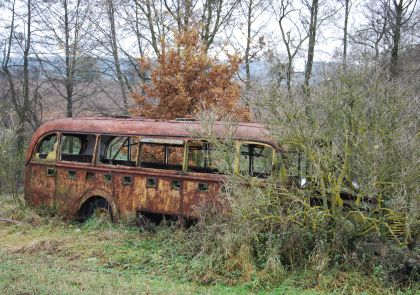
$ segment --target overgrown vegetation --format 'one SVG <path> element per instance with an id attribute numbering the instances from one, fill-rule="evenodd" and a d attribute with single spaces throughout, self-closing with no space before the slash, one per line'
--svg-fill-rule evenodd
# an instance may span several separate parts
<path id="1" fill-rule="evenodd" d="M 18 145 L 18 137 L 16 136 L 21 126 L 14 120 L 13 113 L 5 113 L 4 116 L 0 121 L 0 161 L 1 165 L 0 170 L 0 194 L 5 193 L 10 193 L 17 204 L 23 205 L 19 196 L 19 190 L 22 184 L 23 162 L 24 155 L 22 149 L 15 149 Z"/>
<path id="2" fill-rule="evenodd" d="M 318 285 L 331 270 L 357 273 L 377 277 L 389 288 L 409 288 L 420 280 L 419 221 L 420 205 L 418 179 L 419 140 L 418 98 L 412 84 L 388 79 L 380 75 L 381 71 L 353 69 L 335 72 L 336 77 L 330 77 L 312 92 L 311 96 L 301 92 L 283 93 L 275 89 L 259 93 L 259 97 L 266 97 L 256 107 L 263 116 L 272 136 L 289 153 L 279 160 L 277 173 L 266 181 L 235 174 L 230 170 L 234 146 L 230 138 L 236 125 L 226 117 L 226 139 L 222 143 L 209 132 L 204 132 L 216 150 L 217 157 L 224 166 L 220 169 L 230 175 L 223 194 L 228 213 L 203 207 L 201 220 L 186 239 L 196 241 L 190 244 L 194 259 L 193 268 L 198 279 L 206 282 L 221 281 L 230 283 L 249 282 L 258 286 L 275 285 L 294 272 L 310 271 L 314 283 Z M 203 124 L 210 127 L 217 116 L 205 111 Z M 343 287 L 349 280 L 342 280 Z"/>
<path id="3" fill-rule="evenodd" d="M 230 267 L 231 271 L 223 275 L 210 271 L 209 263 L 216 260 L 215 256 L 199 255 L 193 254 L 202 240 L 199 226 L 186 229 L 168 225 L 160 226 L 153 233 L 127 224 L 111 224 L 98 219 L 92 219 L 83 224 L 62 221 L 59 217 L 43 216 L 30 209 L 23 210 L 17 207 L 11 197 L 1 196 L 0 216 L 19 221 L 19 224 L 5 224 L 0 222 L 0 293 L 5 294 L 64 294 L 151 294 L 237 294 L 262 293 L 271 294 L 322 294 L 332 292 L 344 294 L 359 294 L 363 291 L 372 294 L 393 294 L 396 290 L 396 286 L 386 284 L 382 279 L 382 271 L 378 268 L 374 274 L 366 276 L 353 270 L 344 271 L 334 268 L 320 275 L 308 270 L 282 272 L 281 279 L 275 283 L 264 278 L 261 273 L 251 273 L 249 278 L 237 279 L 242 277 L 238 269 L 242 262 L 230 260 L 226 265 Z M 218 263 L 213 263 L 215 271 Z M 208 245 L 209 250 L 213 243 Z"/>
<path id="4" fill-rule="evenodd" d="M 202 135 L 212 144 L 219 169 L 228 175 L 221 198 L 226 209 L 202 207 L 200 222 L 186 230 L 175 226 L 160 226 L 152 233 L 125 224 L 111 225 L 91 220 L 83 225 L 62 222 L 56 217 L 45 217 L 27 208 L 16 206 L 20 199 L 14 182 L 8 191 L 13 193 L 13 202 L 2 199 L 0 216 L 13 225 L 1 225 L 0 266 L 4 274 L 1 284 L 12 287 L 16 272 L 23 279 L 15 285 L 28 292 L 47 292 L 51 289 L 73 291 L 82 286 L 104 290 L 97 282 L 124 277 L 111 286 L 131 292 L 140 288 L 145 279 L 153 286 L 150 292 L 163 292 L 155 276 L 173 278 L 174 289 L 193 293 L 203 291 L 201 284 L 221 284 L 214 292 L 244 292 L 262 290 L 275 292 L 289 286 L 307 289 L 357 294 L 363 291 L 374 294 L 394 293 L 398 291 L 417 292 L 420 280 L 419 219 L 419 104 L 415 82 L 388 80 L 376 70 L 347 69 L 337 71 L 313 88 L 310 95 L 299 90 L 282 92 L 277 88 L 258 89 L 259 103 L 250 107 L 263 118 L 272 137 L 287 152 L 277 160 L 275 173 L 266 180 L 236 174 L 232 169 L 234 144 L 233 136 L 237 123 L 232 117 L 225 117 L 225 138 L 222 142 L 211 133 L 212 125 L 220 116 L 211 110 L 201 111 Z M 64 286 L 36 276 L 36 272 L 24 272 L 29 263 L 36 263 L 50 276 L 59 278 L 59 274 L 48 271 L 49 257 L 54 257 L 54 269 L 64 268 L 66 272 L 83 271 L 88 279 L 95 275 L 99 279 L 94 283 L 69 276 L 76 282 L 62 281 Z M 15 175 L 18 164 L 6 161 L 8 154 L 13 155 L 14 125 L 2 126 L 2 156 L 5 162 L 2 177 Z M 22 259 L 21 265 L 11 267 L 11 260 Z M 17 289 L 3 287 L 6 293 L 14 293 Z M 28 280 L 39 281 L 36 285 L 24 284 Z M 16 224 L 12 220 L 24 222 Z"/>

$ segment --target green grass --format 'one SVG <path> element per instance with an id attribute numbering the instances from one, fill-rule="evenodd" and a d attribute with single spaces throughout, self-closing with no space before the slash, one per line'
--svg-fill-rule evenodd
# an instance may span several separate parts
<path id="1" fill-rule="evenodd" d="M 15 225 L 0 222 L 0 294 L 177 294 L 330 294 L 359 294 L 364 291 L 368 294 L 379 294 L 394 293 L 393 289 L 384 289 L 377 281 L 373 281 L 357 273 L 332 273 L 317 279 L 312 273 L 299 273 L 290 275 L 279 286 L 261 289 L 261 283 L 246 282 L 231 286 L 221 283 L 201 284 L 199 280 L 195 280 L 192 271 L 192 259 L 184 249 L 185 245 L 171 237 L 181 236 L 187 234 L 180 229 L 173 227 L 159 227 L 155 233 L 145 232 L 135 227 L 122 224 L 111 224 L 97 220 L 91 220 L 83 224 L 62 221 L 56 217 L 41 217 L 29 209 L 18 209 L 9 198 L 0 197 L 0 217 L 22 220 L 22 224 Z M 346 280 L 347 284 L 339 281 Z M 406 294 L 415 294 L 410 291 Z"/>

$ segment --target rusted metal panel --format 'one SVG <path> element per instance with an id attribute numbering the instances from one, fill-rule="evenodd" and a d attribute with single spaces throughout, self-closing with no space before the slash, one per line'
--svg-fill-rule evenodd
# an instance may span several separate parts
<path id="1" fill-rule="evenodd" d="M 98 163 L 82 163 L 57 160 L 57 163 L 38 163 L 31 160 L 36 145 L 43 136 L 52 132 L 80 133 L 146 136 L 150 137 L 187 139 L 191 137 L 191 132 L 196 132 L 202 127 L 196 122 L 163 121 L 151 120 L 89 118 L 77 119 L 68 118 L 49 121 L 37 129 L 32 138 L 26 157 L 26 169 L 25 196 L 29 203 L 36 206 L 41 205 L 56 206 L 62 215 L 69 218 L 76 217 L 82 203 L 92 196 L 103 196 L 112 206 L 115 216 L 126 218 L 134 214 L 138 210 L 149 212 L 183 216 L 188 217 L 198 217 L 197 207 L 209 205 L 220 206 L 220 187 L 224 179 L 224 175 L 124 166 L 120 166 Z M 240 124 L 236 131 L 236 138 L 241 139 L 267 143 L 275 146 L 268 137 L 266 130 L 259 124 Z M 223 137 L 223 123 L 215 123 L 214 131 L 218 136 Z M 54 176 L 47 176 L 47 167 L 54 168 Z M 156 179 L 155 185 L 150 185 L 149 179 Z"/>
<path id="2" fill-rule="evenodd" d="M 151 136 L 172 137 L 191 138 L 191 134 L 199 133 L 204 131 L 199 122 L 162 121 L 146 119 L 132 119 L 94 118 L 71 118 L 57 119 L 48 121 L 38 128 L 33 137 L 28 150 L 26 160 L 29 161 L 37 139 L 44 134 L 55 131 L 77 132 L 99 134 L 115 134 L 134 135 Z M 246 139 L 250 141 L 254 141 L 266 143 L 275 146 L 275 142 L 269 137 L 268 132 L 261 124 L 251 123 L 240 123 L 236 130 L 235 137 L 238 139 Z M 225 126 L 223 122 L 215 122 L 213 132 L 222 138 L 225 136 Z"/>
<path id="3" fill-rule="evenodd" d="M 215 206 L 219 208 L 221 203 L 220 198 L 220 182 L 214 181 L 210 181 L 207 179 L 206 181 L 194 180 L 188 180 L 184 182 L 183 192 L 184 191 L 182 215 L 192 217 L 198 217 L 199 212 L 197 210 L 201 208 L 206 208 Z M 208 184 L 208 191 L 199 191 L 199 183 Z"/>
<path id="4" fill-rule="evenodd" d="M 30 200 L 33 205 L 37 206 L 54 207 L 55 195 L 55 182 L 56 176 L 55 165 L 50 163 L 46 164 L 36 163 L 32 163 L 29 168 L 28 166 L 25 174 L 27 182 L 25 185 L 25 191 L 27 199 Z"/>

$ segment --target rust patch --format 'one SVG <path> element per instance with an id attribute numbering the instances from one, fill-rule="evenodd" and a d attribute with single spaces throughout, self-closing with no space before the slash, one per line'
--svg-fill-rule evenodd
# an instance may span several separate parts
<path id="1" fill-rule="evenodd" d="M 215 174 L 124 166 L 111 165 L 94 161 L 98 155 L 95 151 L 91 163 L 63 161 L 57 156 L 57 161 L 46 163 L 40 159 L 32 160 L 36 145 L 44 135 L 55 132 L 59 134 L 66 133 L 77 133 L 97 135 L 110 135 L 167 138 L 186 140 L 191 139 L 191 130 L 200 130 L 200 125 L 196 122 L 164 121 L 131 119 L 83 118 L 76 119 L 68 118 L 49 121 L 36 130 L 33 136 L 26 156 L 25 179 L 25 199 L 34 206 L 45 206 L 56 208 L 60 214 L 68 218 L 75 218 L 82 204 L 91 197 L 104 197 L 110 205 L 116 219 L 129 217 L 139 211 L 198 218 L 195 208 L 207 204 L 220 205 L 219 195 L 224 176 Z M 276 146 L 268 137 L 266 131 L 262 125 L 245 123 L 238 126 L 235 137 L 239 139 L 260 142 Z M 214 130 L 217 135 L 223 136 L 223 124 L 220 122 L 215 124 Z M 94 151 L 98 150 L 99 143 L 97 136 Z"/>

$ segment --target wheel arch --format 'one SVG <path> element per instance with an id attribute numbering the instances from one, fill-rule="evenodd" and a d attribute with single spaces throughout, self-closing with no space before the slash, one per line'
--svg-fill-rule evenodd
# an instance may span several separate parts
<path id="1" fill-rule="evenodd" d="M 111 193 L 103 189 L 99 189 L 97 188 L 86 191 L 80 199 L 76 212 L 77 216 L 85 203 L 96 198 L 101 198 L 105 199 L 110 206 L 110 207 L 112 211 L 112 215 L 114 220 L 117 221 L 119 220 L 119 216 L 117 207 L 114 201 L 113 200 Z"/>

